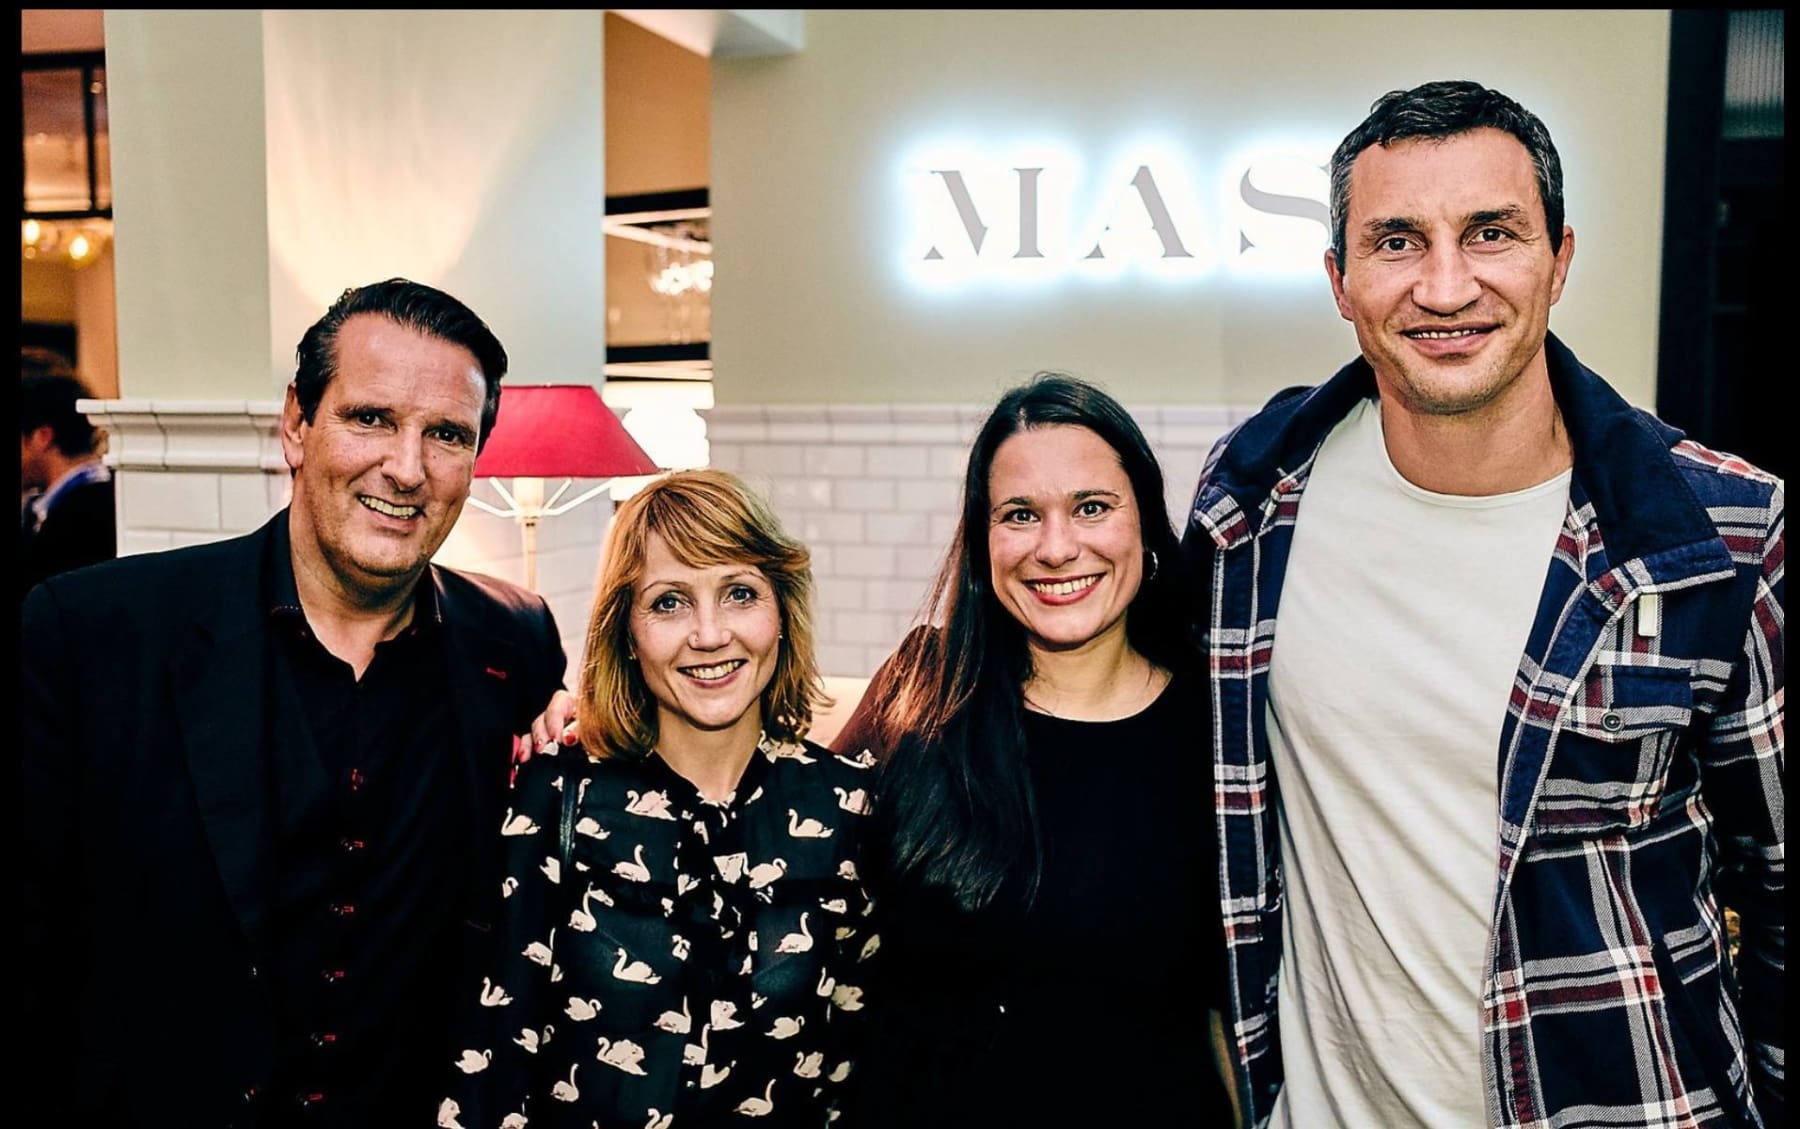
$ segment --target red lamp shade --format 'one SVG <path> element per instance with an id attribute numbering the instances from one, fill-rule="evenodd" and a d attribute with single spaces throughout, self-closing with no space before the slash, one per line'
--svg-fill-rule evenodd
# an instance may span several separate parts
<path id="1" fill-rule="evenodd" d="M 502 385 L 498 416 L 493 429 L 476 462 L 473 473 L 479 477 L 587 478 L 593 479 L 656 474 L 660 469 L 625 429 L 591 385 Z"/>

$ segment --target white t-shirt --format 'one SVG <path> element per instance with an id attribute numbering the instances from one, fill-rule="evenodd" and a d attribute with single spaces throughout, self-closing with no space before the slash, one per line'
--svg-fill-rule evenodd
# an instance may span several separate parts
<path id="1" fill-rule="evenodd" d="M 1510 693 L 1566 512 L 1570 472 L 1520 492 L 1478 498 L 1435 494 L 1406 481 L 1388 459 L 1376 400 L 1351 411 L 1327 438 L 1303 495 L 1281 596 L 1271 662 L 1268 731 L 1280 798 L 1279 823 L 1286 901 L 1279 999 L 1280 1046 L 1286 1082 L 1273 1114 L 1273 1129 L 1401 1129 L 1485 1125 L 1480 996 L 1496 879 L 1499 739 Z"/>

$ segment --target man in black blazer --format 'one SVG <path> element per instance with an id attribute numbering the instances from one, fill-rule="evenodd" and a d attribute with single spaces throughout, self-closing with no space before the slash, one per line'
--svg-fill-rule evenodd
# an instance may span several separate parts
<path id="1" fill-rule="evenodd" d="M 347 291 L 302 339 L 279 430 L 292 478 L 292 503 L 258 532 L 220 543 L 122 559 L 48 579 L 23 605 L 22 958 L 13 968 L 25 1005 L 14 1078 L 30 1125 L 428 1127 L 450 1050 L 442 1043 L 454 998 L 481 985 L 466 982 L 501 891 L 496 834 L 504 821 L 512 742 L 561 684 L 565 655 L 543 599 L 515 586 L 430 564 L 468 497 L 476 451 L 494 423 L 507 354 L 479 317 L 441 290 L 398 279 Z"/>
<path id="2" fill-rule="evenodd" d="M 20 379 L 21 489 L 34 494 L 21 510 L 20 598 L 46 576 L 113 558 L 117 554 L 113 482 L 101 459 L 97 430 L 75 405 L 90 394 L 77 376 L 66 371 L 26 371 Z"/>

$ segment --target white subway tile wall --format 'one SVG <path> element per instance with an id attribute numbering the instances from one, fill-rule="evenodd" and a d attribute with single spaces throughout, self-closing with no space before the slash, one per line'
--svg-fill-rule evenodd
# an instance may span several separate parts
<path id="1" fill-rule="evenodd" d="M 822 671 L 833 676 L 862 679 L 872 673 L 918 618 L 957 522 L 968 447 L 988 410 L 988 405 L 728 405 L 705 412 L 713 465 L 738 473 L 769 500 L 787 528 L 811 547 L 816 585 L 818 655 Z M 120 553 L 131 554 L 211 541 L 253 530 L 288 501 L 289 481 L 274 432 L 279 405 L 254 402 L 238 405 L 114 401 L 88 403 L 90 416 L 116 434 L 108 457 L 119 479 Z M 603 497 L 539 525 L 538 588 L 552 606 L 569 659 L 569 685 L 576 685 L 598 559 L 612 506 Z M 1164 505 L 1180 530 L 1199 470 L 1212 442 L 1251 409 L 1224 405 L 1132 406 L 1132 411 L 1162 463 L 1166 482 Z M 518 525 L 468 507 L 436 559 L 444 564 L 523 582 L 523 552 Z M 486 483 L 476 483 L 476 495 L 496 501 Z M 576 482 L 570 496 L 591 485 Z"/>

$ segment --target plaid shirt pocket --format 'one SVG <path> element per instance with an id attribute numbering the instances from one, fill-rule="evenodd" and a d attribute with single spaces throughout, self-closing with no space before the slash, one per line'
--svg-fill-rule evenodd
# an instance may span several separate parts
<path id="1" fill-rule="evenodd" d="M 1662 804 L 1674 753 L 1682 744 L 1695 715 L 1690 674 L 1685 667 L 1600 663 L 1594 664 L 1560 718 L 1546 779 L 1536 811 L 1534 834 L 1545 838 L 1583 837 L 1635 830 L 1654 822 Z"/>

